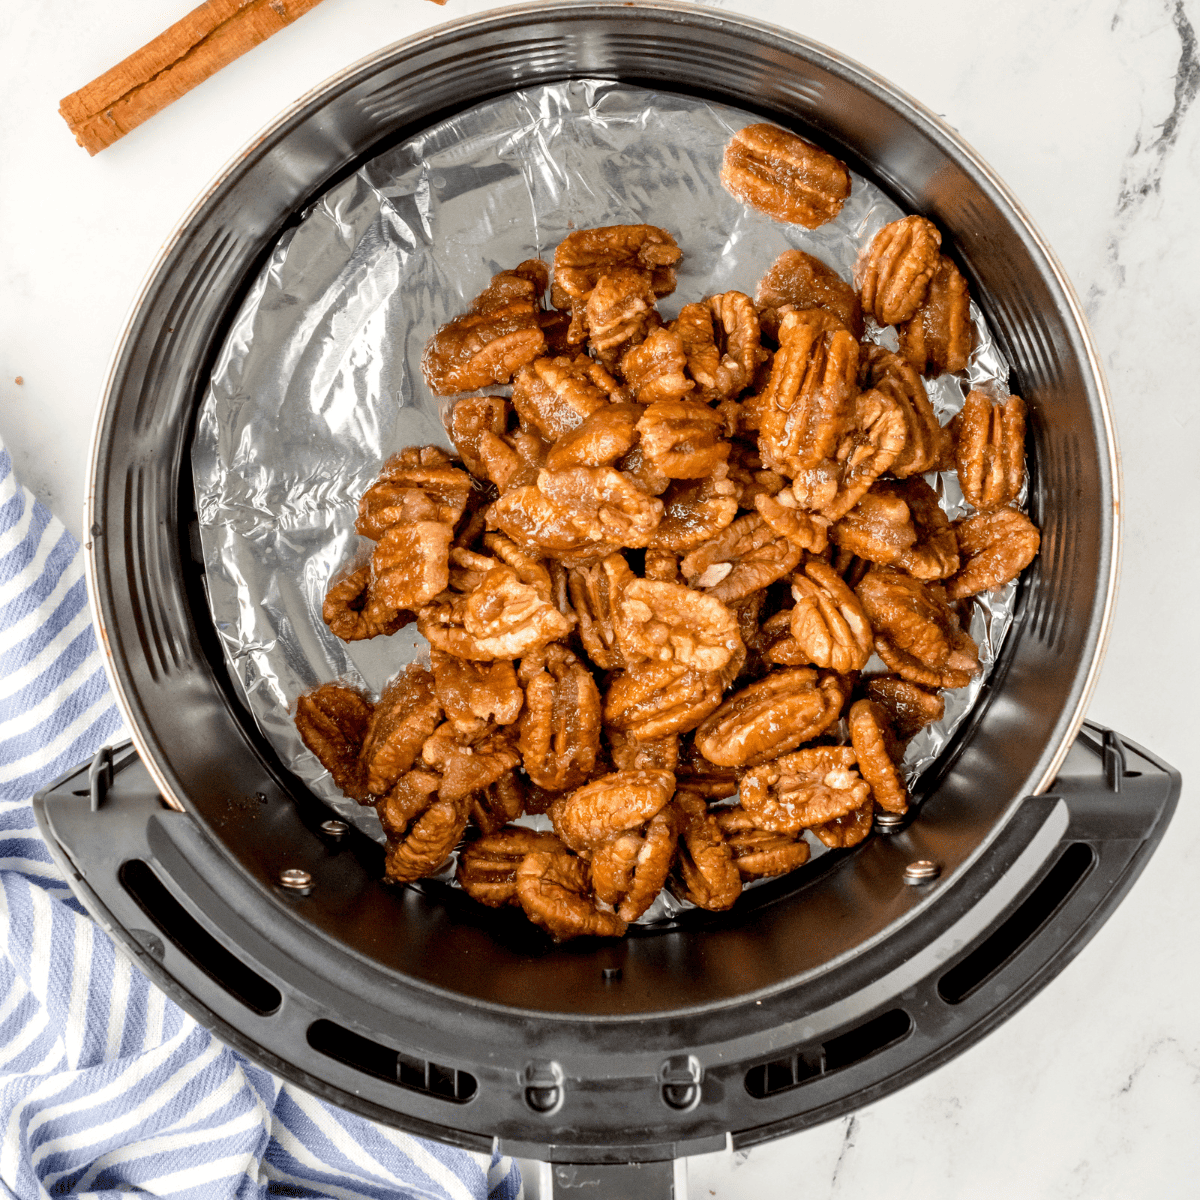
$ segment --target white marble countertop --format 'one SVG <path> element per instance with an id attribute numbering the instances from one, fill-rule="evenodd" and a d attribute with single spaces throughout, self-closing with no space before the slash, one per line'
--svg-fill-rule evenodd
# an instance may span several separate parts
<path id="1" fill-rule="evenodd" d="M 722 1155 L 691 1162 L 689 1196 L 743 1197 L 1104 1198 L 1195 1196 L 1200 1165 L 1200 971 L 1192 922 L 1200 901 L 1197 813 L 1190 802 L 1198 767 L 1196 685 L 1172 664 L 1186 656 L 1200 578 L 1200 547 L 1188 509 L 1195 496 L 1200 425 L 1194 350 L 1200 318 L 1200 209 L 1199 0 L 1013 0 L 1003 5 L 964 0 L 863 1 L 853 6 L 795 0 L 731 0 L 725 7 L 804 32 L 886 76 L 946 118 L 1007 181 L 1056 251 L 1083 302 L 1110 381 L 1124 471 L 1123 581 L 1112 636 L 1090 713 L 1184 771 L 1184 795 L 1168 837 L 1125 902 L 1068 969 L 999 1030 L 935 1073 L 854 1115 L 733 1157 Z M 142 279 L 179 219 L 222 166 L 285 106 L 335 72 L 379 47 L 435 24 L 493 7 L 487 0 L 328 0 L 95 159 L 77 147 L 57 112 L 57 102 L 183 15 L 191 0 L 42 0 L 0 8 L 0 428 L 20 478 L 74 531 L 79 533 L 88 440 L 109 358 Z"/>

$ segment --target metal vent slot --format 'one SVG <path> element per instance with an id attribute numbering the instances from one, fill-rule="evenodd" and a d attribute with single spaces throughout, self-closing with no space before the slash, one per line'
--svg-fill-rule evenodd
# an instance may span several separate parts
<path id="1" fill-rule="evenodd" d="M 250 968 L 222 945 L 192 917 L 161 881 L 151 866 L 142 859 L 129 859 L 120 866 L 118 876 L 121 885 L 167 939 L 228 993 L 257 1014 L 267 1016 L 278 1010 L 282 1000 L 280 992 L 269 982 Z"/>
<path id="2" fill-rule="evenodd" d="M 313 1049 L 345 1065 L 391 1083 L 457 1103 L 465 1103 L 475 1096 L 478 1086 L 476 1078 L 468 1072 L 422 1060 L 392 1049 L 327 1019 L 319 1019 L 308 1026 L 307 1041 Z"/>
<path id="3" fill-rule="evenodd" d="M 789 1057 L 775 1060 L 752 1067 L 745 1075 L 745 1088 L 752 1097 L 762 1099 L 790 1090 L 814 1078 L 846 1068 L 867 1058 L 904 1038 L 912 1030 L 912 1020 L 904 1010 L 897 1008 L 885 1012 L 817 1046 L 802 1048 Z"/>
<path id="4" fill-rule="evenodd" d="M 1075 843 L 1067 848 L 1044 879 L 1006 921 L 981 944 L 942 976 L 938 983 L 938 993 L 948 1004 L 957 1004 L 973 993 L 1031 939 L 1067 898 L 1095 863 L 1095 853 L 1087 843 Z"/>

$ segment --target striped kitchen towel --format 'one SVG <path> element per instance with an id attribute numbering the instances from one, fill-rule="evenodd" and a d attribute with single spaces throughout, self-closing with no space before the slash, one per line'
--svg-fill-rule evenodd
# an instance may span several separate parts
<path id="1" fill-rule="evenodd" d="M 0 441 L 0 1191 L 14 1197 L 95 1197 L 116 1194 L 213 1200 L 267 1196 L 439 1200 L 517 1200 L 522 1189 L 516 1164 L 423 1140 L 342 1111 L 281 1080 L 223 1045 L 156 989 L 89 918 L 61 877 L 39 835 L 30 804 L 31 795 L 124 734 L 122 720 L 109 691 L 89 615 L 79 544 L 13 477 L 11 457 Z"/>

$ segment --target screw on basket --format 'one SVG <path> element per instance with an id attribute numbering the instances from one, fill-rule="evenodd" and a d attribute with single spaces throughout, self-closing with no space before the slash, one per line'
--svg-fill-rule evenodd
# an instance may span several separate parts
<path id="1" fill-rule="evenodd" d="M 330 819 L 323 822 L 320 827 L 323 832 L 328 836 L 335 839 L 339 839 L 347 833 L 349 826 L 345 822 L 335 819 Z"/>
<path id="2" fill-rule="evenodd" d="M 280 883 L 284 888 L 300 892 L 306 892 L 310 890 L 313 882 L 311 873 L 305 870 L 296 868 L 289 868 L 281 871 L 279 878 Z"/>
<path id="3" fill-rule="evenodd" d="M 941 869 L 939 865 L 930 860 L 917 860 L 908 864 L 904 871 L 904 881 L 909 884 L 919 884 L 931 881 L 939 875 Z"/>
<path id="4" fill-rule="evenodd" d="M 882 811 L 875 813 L 874 824 L 881 833 L 890 833 L 896 831 L 904 822 L 906 814 Z"/>

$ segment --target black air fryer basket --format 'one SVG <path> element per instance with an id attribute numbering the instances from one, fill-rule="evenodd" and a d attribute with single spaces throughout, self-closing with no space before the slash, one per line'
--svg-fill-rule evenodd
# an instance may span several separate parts
<path id="1" fill-rule="evenodd" d="M 347 1109 L 446 1142 L 553 1162 L 560 1185 L 596 1182 L 595 1196 L 666 1193 L 672 1159 L 728 1146 L 744 1147 L 836 1117 L 916 1079 L 987 1033 L 1060 971 L 1118 904 L 1161 838 L 1180 790 L 1177 773 L 1112 732 L 1082 722 L 1109 623 L 1117 570 L 1117 459 L 1101 370 L 1073 292 L 1040 237 L 992 171 L 939 120 L 878 77 L 795 34 L 690 4 L 561 4 L 502 10 L 437 29 L 378 53 L 308 96 L 234 162 L 187 218 L 148 282 L 117 354 L 98 423 L 91 469 L 89 584 L 112 681 L 134 737 L 36 798 L 42 830 L 82 901 L 164 990 L 206 1027 L 274 1072 Z M 233 693 L 205 597 L 188 466 L 193 420 L 225 329 L 270 248 L 299 211 L 360 162 L 457 108 L 517 88 L 576 76 L 618 79 L 717 98 L 812 134 L 946 233 L 1014 370 L 1012 386 L 1029 405 L 1030 514 L 1042 532 L 1042 551 L 1023 578 L 1013 626 L 973 714 L 919 784 L 919 819 L 847 853 L 828 853 L 813 873 L 755 888 L 728 914 L 689 913 L 669 931 L 636 926 L 626 940 L 554 944 L 508 913 L 485 910 L 451 888 L 402 889 L 382 884 L 382 848 L 355 829 L 327 831 L 329 812 L 276 758 Z M 932 878 L 905 871 L 921 859 L 935 864 Z M 291 869 L 308 873 L 308 886 L 285 886 Z"/>

